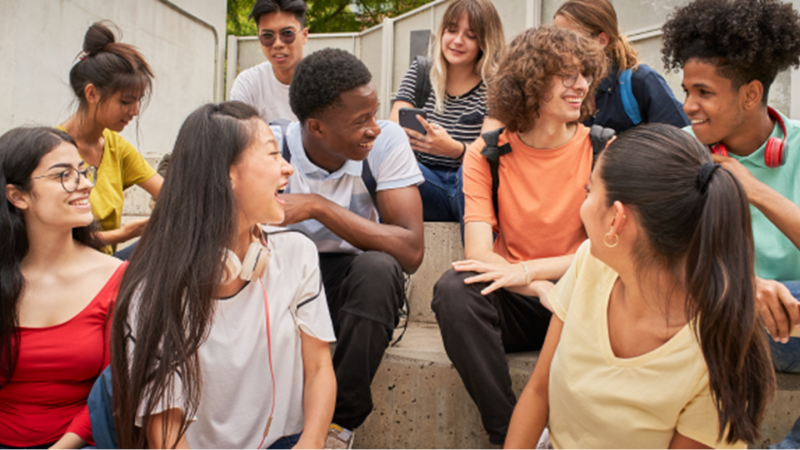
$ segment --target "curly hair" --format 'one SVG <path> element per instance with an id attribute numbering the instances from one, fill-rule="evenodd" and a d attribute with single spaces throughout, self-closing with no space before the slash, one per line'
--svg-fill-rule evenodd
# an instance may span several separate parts
<path id="1" fill-rule="evenodd" d="M 340 103 L 342 93 L 366 84 L 372 80 L 372 75 L 365 65 L 357 58 L 344 50 L 330 48 L 326 48 L 313 53 L 302 60 L 295 69 L 290 88 L 289 96 L 291 109 L 301 123 L 305 123 L 306 119 L 310 117 L 319 118 L 329 107 Z"/>
<path id="2" fill-rule="evenodd" d="M 595 42 L 571 30 L 550 26 L 544 26 L 537 29 L 528 29 L 513 39 L 507 48 L 498 68 L 497 73 L 489 87 L 488 104 L 492 116 L 505 124 L 507 129 L 512 132 L 525 132 L 531 129 L 539 115 L 540 106 L 547 99 L 553 77 L 568 73 L 579 71 L 586 77 L 594 77 L 587 90 L 587 94 L 593 93 L 598 83 L 604 78 L 606 71 L 606 59 L 603 49 Z M 589 101 L 593 96 L 587 95 L 581 107 L 581 118 L 589 117 L 592 107 Z"/>
<path id="3" fill-rule="evenodd" d="M 695 58 L 715 65 L 719 75 L 731 80 L 733 89 L 738 90 L 741 86 L 754 80 L 760 81 L 765 89 L 762 101 L 766 105 L 769 88 L 778 73 L 791 67 L 800 68 L 800 16 L 790 5 L 773 0 L 696 0 L 673 13 L 663 27 L 663 38 L 662 59 L 667 70 L 680 70 L 688 61 Z"/>

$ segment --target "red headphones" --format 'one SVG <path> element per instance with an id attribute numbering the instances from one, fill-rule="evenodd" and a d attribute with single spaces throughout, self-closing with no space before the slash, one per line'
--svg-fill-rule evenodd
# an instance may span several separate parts
<path id="1" fill-rule="evenodd" d="M 765 156 L 765 164 L 771 168 L 777 168 L 784 164 L 786 160 L 784 149 L 784 140 L 777 137 L 770 137 L 766 143 Z M 769 106 L 768 111 L 769 117 L 777 121 L 783 132 L 785 140 L 786 136 L 786 128 L 783 120 L 779 113 Z M 712 153 L 724 156 L 728 156 L 728 151 L 722 143 L 717 143 L 709 146 Z"/>

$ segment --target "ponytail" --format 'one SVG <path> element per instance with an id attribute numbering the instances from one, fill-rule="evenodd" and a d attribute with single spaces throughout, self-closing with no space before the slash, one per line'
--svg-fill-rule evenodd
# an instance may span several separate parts
<path id="1" fill-rule="evenodd" d="M 91 83 L 100 93 L 102 99 L 107 99 L 109 95 L 119 91 L 132 92 L 146 101 L 152 88 L 152 80 L 154 76 L 149 66 L 137 49 L 131 45 L 117 42 L 115 35 L 110 27 L 117 28 L 113 23 L 107 21 L 94 23 L 87 31 L 84 39 L 83 50 L 79 56 L 79 60 L 70 71 L 70 84 L 82 108 L 86 107 L 85 87 Z"/>
<path id="2" fill-rule="evenodd" d="M 742 187 L 730 172 L 712 163 L 708 149 L 687 133 L 671 125 L 646 124 L 631 129 L 612 142 L 604 153 L 598 170 L 606 188 L 608 206 L 618 201 L 629 206 L 644 232 L 635 248 L 637 265 L 653 264 L 663 270 L 679 274 L 678 278 L 686 283 L 686 313 L 698 339 L 708 370 L 711 395 L 716 407 L 719 421 L 719 440 L 725 438 L 730 443 L 740 440 L 754 442 L 759 436 L 759 426 L 764 416 L 767 403 L 774 391 L 775 380 L 761 317 L 756 313 L 753 263 L 754 253 L 748 200 Z"/>
<path id="3" fill-rule="evenodd" d="M 699 317 L 693 324 L 695 333 L 699 339 L 709 373 L 710 390 L 717 409 L 720 426 L 719 439 L 723 438 L 724 428 L 728 428 L 726 439 L 730 443 L 740 440 L 754 442 L 759 436 L 758 425 L 764 416 L 768 399 L 773 396 L 775 380 L 764 332 L 764 326 L 755 308 L 755 291 L 753 269 L 754 252 L 748 201 L 744 190 L 734 175 L 724 168 L 712 174 L 708 183 L 705 203 L 697 227 L 690 243 L 686 265 L 687 295 L 686 309 L 688 317 Z"/>

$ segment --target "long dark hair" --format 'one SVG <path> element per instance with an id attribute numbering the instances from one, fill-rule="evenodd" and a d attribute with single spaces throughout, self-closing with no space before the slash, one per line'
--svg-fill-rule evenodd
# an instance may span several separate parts
<path id="1" fill-rule="evenodd" d="M 214 312 L 213 296 L 222 277 L 224 252 L 237 232 L 236 214 L 237 208 L 229 176 L 229 168 L 238 161 L 252 139 L 254 127 L 247 125 L 246 120 L 259 117 L 254 108 L 239 102 L 204 105 L 191 114 L 182 125 L 172 155 L 170 170 L 148 225 L 122 280 L 113 321 L 111 346 L 114 400 L 113 404 L 119 448 L 146 448 L 146 432 L 151 414 L 163 398 L 172 406 L 176 400 L 168 387 L 179 378 L 183 388 L 181 408 L 184 414 L 178 435 L 183 437 L 188 426 L 187 417 L 193 417 L 199 404 L 201 392 L 201 374 L 198 359 L 198 349 L 206 338 Z M 144 409 L 144 420 L 140 431 L 134 423 L 140 404 Z M 133 351 L 128 354 L 126 337 L 130 331 L 136 337 Z"/>
<path id="2" fill-rule="evenodd" d="M 149 66 L 137 49 L 129 44 L 117 42 L 115 35 L 111 28 L 117 28 L 114 24 L 108 21 L 93 23 L 85 34 L 83 49 L 78 61 L 72 68 L 69 74 L 70 84 L 79 102 L 81 109 L 86 107 L 85 87 L 89 84 L 94 85 L 100 93 L 102 101 L 107 100 L 110 95 L 118 91 L 131 92 L 141 96 L 140 104 L 145 103 L 152 88 L 152 80 L 154 76 Z"/>
<path id="3" fill-rule="evenodd" d="M 644 230 L 646 237 L 637 247 L 636 259 L 639 266 L 652 265 L 668 270 L 686 281 L 686 311 L 698 339 L 708 368 L 711 394 L 716 405 L 720 427 L 719 439 L 723 438 L 724 429 L 729 426 L 726 438 L 729 443 L 741 440 L 752 442 L 759 438 L 759 426 L 764 416 L 767 403 L 774 391 L 775 379 L 762 321 L 756 310 L 753 263 L 754 250 L 748 201 L 744 190 L 734 175 L 724 168 L 713 168 L 708 149 L 687 133 L 670 125 L 646 124 L 624 133 L 608 147 L 602 158 L 600 175 L 606 186 L 608 206 L 618 201 L 629 206 Z"/>
<path id="4" fill-rule="evenodd" d="M 30 248 L 23 212 L 10 203 L 4 194 L 0 202 L 0 389 L 8 385 L 14 373 L 19 353 L 20 342 L 18 308 L 20 299 L 25 287 L 25 282 L 19 266 Z M 31 174 L 38 166 L 43 157 L 63 142 L 75 145 L 73 139 L 64 132 L 53 128 L 38 127 L 12 129 L 0 137 L 0 186 L 5 194 L 7 184 L 15 185 L 21 192 L 30 192 L 32 185 Z M 98 249 L 103 246 L 94 234 L 95 223 L 89 225 L 72 229 L 73 239 L 85 245 Z"/>

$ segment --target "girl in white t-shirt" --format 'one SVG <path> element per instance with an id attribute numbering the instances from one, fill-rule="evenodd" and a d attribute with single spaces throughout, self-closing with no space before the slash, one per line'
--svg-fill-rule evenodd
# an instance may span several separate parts
<path id="1" fill-rule="evenodd" d="M 514 411 L 505 443 L 507 447 L 534 448 L 547 424 L 551 444 L 557 448 L 667 448 L 744 447 L 755 440 L 775 383 L 763 329 L 754 301 L 753 246 L 747 197 L 733 174 L 713 163 L 707 149 L 688 134 L 670 125 L 650 124 L 631 129 L 612 143 L 597 162 L 580 213 L 589 238 L 577 251 L 573 264 L 548 296 L 555 313 L 533 374 Z"/>
<path id="2" fill-rule="evenodd" d="M 315 245 L 301 234 L 261 226 L 283 221 L 285 204 L 278 193 L 286 185 L 293 169 L 282 157 L 272 132 L 251 107 L 239 102 L 204 105 L 189 116 L 181 127 L 172 156 L 170 174 L 121 287 L 113 325 L 112 358 L 114 409 L 120 448 L 171 447 L 224 448 L 287 448 L 295 445 L 306 448 L 322 448 L 332 418 L 336 388 L 329 347 L 334 335 L 321 282 Z"/>

